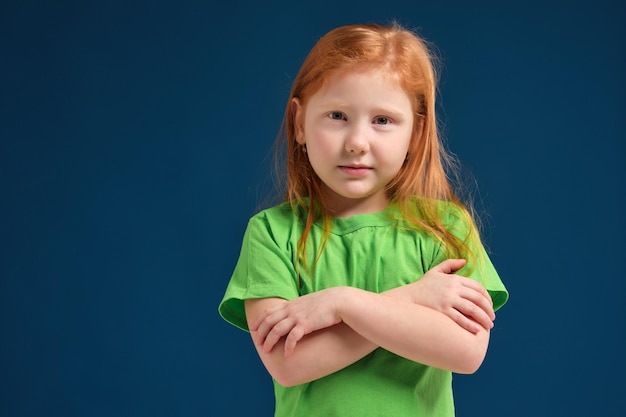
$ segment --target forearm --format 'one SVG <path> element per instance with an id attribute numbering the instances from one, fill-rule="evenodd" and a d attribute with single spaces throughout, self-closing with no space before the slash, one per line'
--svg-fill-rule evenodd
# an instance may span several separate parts
<path id="1" fill-rule="evenodd" d="M 459 373 L 473 373 L 483 361 L 489 341 L 489 331 L 484 328 L 475 334 L 464 329 L 447 316 L 435 310 L 407 301 L 399 291 L 391 291 L 385 294 L 377 294 L 354 288 L 343 287 L 345 302 L 341 303 L 340 314 L 342 321 L 356 332 L 376 345 L 413 361 Z"/>
<path id="2" fill-rule="evenodd" d="M 323 377 L 346 367 L 365 356 L 380 346 L 410 360 L 460 373 L 470 373 L 475 371 L 483 360 L 490 334 L 485 328 L 474 334 L 464 329 L 446 315 L 430 308 L 415 304 L 406 288 L 400 287 L 378 294 L 348 287 L 338 287 L 331 290 L 335 297 L 339 294 L 342 323 L 326 326 L 318 331 L 307 331 L 291 354 L 285 355 L 285 337 L 281 337 L 263 347 L 267 333 L 263 332 L 260 338 L 253 329 L 252 335 L 258 353 L 268 371 L 280 383 L 286 386 L 304 383 Z M 289 305 L 285 299 L 270 299 L 246 300 L 246 313 L 250 327 L 260 317 L 267 317 L 266 313 L 273 308 Z M 318 294 L 325 300 L 327 295 Z"/>
<path id="3" fill-rule="evenodd" d="M 323 377 L 347 367 L 373 351 L 379 346 L 361 335 L 344 323 L 339 324 L 316 331 L 307 335 L 300 341 L 292 354 L 288 356 L 284 355 L 285 338 L 281 338 L 270 352 L 265 352 L 255 339 L 255 346 L 261 359 L 269 373 L 282 385 L 287 386 L 309 382 Z M 268 308 L 276 303 L 285 303 L 284 299 L 253 299 L 245 301 L 246 313 L 250 324 Z M 386 291 L 382 294 L 410 303 L 410 297 L 401 287 Z"/>
<path id="4" fill-rule="evenodd" d="M 360 335 L 344 323 L 339 324 L 308 334 L 300 341 L 292 354 L 288 356 L 284 356 L 284 337 L 279 341 L 270 352 L 264 351 L 252 334 L 255 346 L 261 359 L 269 373 L 283 386 L 290 386 L 309 382 L 326 376 L 350 365 L 375 350 L 378 346 Z M 284 302 L 284 300 L 268 299 L 246 300 L 246 312 L 250 324 L 268 307 L 277 302 Z"/>

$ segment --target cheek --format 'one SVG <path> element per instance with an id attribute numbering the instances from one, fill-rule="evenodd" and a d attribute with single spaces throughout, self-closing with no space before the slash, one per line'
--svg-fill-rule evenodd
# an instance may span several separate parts
<path id="1" fill-rule="evenodd" d="M 399 167 L 402 166 L 406 159 L 407 154 L 409 149 L 409 140 L 399 140 L 392 145 L 390 144 L 383 149 L 381 149 L 380 156 L 382 158 L 391 166 Z"/>
<path id="2" fill-rule="evenodd" d="M 330 155 L 336 152 L 337 145 L 338 141 L 332 135 L 326 134 L 322 132 L 313 132 L 308 135 L 306 139 L 307 151 L 309 156 L 314 155 Z"/>
<path id="3" fill-rule="evenodd" d="M 329 165 L 331 160 L 333 160 L 331 152 L 327 149 L 322 146 L 321 147 L 319 143 L 311 144 L 312 145 L 307 144 L 307 154 L 309 162 L 315 172 L 319 174 L 323 170 Z"/>
<path id="4" fill-rule="evenodd" d="M 332 141 L 328 140 L 328 138 L 320 135 L 310 136 L 307 136 L 306 145 L 307 158 L 314 171 L 319 175 L 322 170 L 328 165 L 333 158 L 334 153 L 332 149 Z"/>
<path id="5" fill-rule="evenodd" d="M 394 154 L 393 158 L 389 158 L 387 165 L 394 175 L 401 169 L 404 164 L 406 160 L 406 153 L 399 154 L 398 152 L 398 154 Z"/>

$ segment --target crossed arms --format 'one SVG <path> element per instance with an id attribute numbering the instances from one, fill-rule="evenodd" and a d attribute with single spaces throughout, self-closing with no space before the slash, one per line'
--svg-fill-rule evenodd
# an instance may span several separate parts
<path id="1" fill-rule="evenodd" d="M 326 376 L 355 362 L 379 347 L 416 362 L 460 373 L 473 373 L 479 368 L 485 356 L 495 316 L 490 296 L 478 282 L 453 274 L 465 264 L 464 260 L 451 259 L 443 262 L 430 270 L 418 281 L 378 294 L 351 287 L 333 287 L 302 296 L 289 301 L 277 298 L 250 299 L 245 302 L 246 315 L 254 344 L 261 359 L 268 371 L 281 385 L 290 386 L 304 383 Z"/>

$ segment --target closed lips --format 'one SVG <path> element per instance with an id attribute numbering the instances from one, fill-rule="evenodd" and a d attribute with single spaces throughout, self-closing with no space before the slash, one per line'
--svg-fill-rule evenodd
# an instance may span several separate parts
<path id="1" fill-rule="evenodd" d="M 346 166 L 340 166 L 339 168 L 344 172 L 354 175 L 361 175 L 366 174 L 369 170 L 373 169 L 372 168 L 365 166 L 357 166 L 350 165 Z"/>

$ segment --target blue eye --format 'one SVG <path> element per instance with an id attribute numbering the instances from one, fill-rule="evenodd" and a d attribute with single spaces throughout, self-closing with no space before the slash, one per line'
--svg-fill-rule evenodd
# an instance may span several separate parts
<path id="1" fill-rule="evenodd" d="M 378 117 L 376 118 L 375 119 L 375 123 L 381 125 L 386 125 L 390 123 L 390 122 L 389 118 L 385 117 Z"/>
<path id="2" fill-rule="evenodd" d="M 329 115 L 330 118 L 334 120 L 344 120 L 345 118 L 345 116 L 340 112 L 331 112 Z"/>

